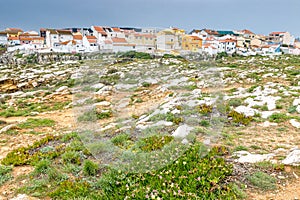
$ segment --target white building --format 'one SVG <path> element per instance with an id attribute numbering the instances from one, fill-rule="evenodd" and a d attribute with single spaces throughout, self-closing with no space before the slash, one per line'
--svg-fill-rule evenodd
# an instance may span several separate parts
<path id="1" fill-rule="evenodd" d="M 5 32 L 0 32 L 0 45 L 7 45 L 8 43 L 8 34 Z"/>

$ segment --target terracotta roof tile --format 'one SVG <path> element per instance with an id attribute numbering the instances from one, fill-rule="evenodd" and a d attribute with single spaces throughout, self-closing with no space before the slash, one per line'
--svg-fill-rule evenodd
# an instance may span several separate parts
<path id="1" fill-rule="evenodd" d="M 126 39 L 124 38 L 120 38 L 114 37 L 113 39 L 112 37 L 112 42 L 115 43 L 127 43 Z"/>
<path id="2" fill-rule="evenodd" d="M 97 40 L 98 39 L 94 36 L 86 36 L 87 39 L 93 39 Z"/>
<path id="3" fill-rule="evenodd" d="M 9 37 L 8 40 L 19 40 L 19 38 L 17 37 Z"/>
<path id="4" fill-rule="evenodd" d="M 73 39 L 76 40 L 82 40 L 83 36 L 80 34 L 75 34 L 77 35 L 73 35 Z"/>

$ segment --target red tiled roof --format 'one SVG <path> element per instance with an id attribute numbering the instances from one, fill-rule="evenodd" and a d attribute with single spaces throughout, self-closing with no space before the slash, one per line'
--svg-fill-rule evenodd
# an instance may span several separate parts
<path id="1" fill-rule="evenodd" d="M 19 40 L 19 38 L 17 37 L 9 37 L 8 40 Z"/>
<path id="2" fill-rule="evenodd" d="M 202 31 L 204 31 L 210 35 L 219 35 L 219 33 L 217 31 L 209 29 L 205 29 Z"/>
<path id="3" fill-rule="evenodd" d="M 268 35 L 273 35 L 287 33 L 285 32 L 272 32 Z"/>
<path id="4" fill-rule="evenodd" d="M 111 29 L 115 32 L 121 32 L 121 29 L 117 27 L 115 27 Z"/>
<path id="5" fill-rule="evenodd" d="M 67 40 L 69 41 L 61 42 L 59 43 L 62 45 L 68 45 L 71 41 L 72 45 L 75 45 L 76 43 L 76 41 L 72 40 Z"/>
<path id="6" fill-rule="evenodd" d="M 99 26 L 94 26 L 94 29 L 98 32 L 104 31 L 103 27 Z"/>
<path id="7" fill-rule="evenodd" d="M 241 31 L 243 34 L 255 34 L 253 32 L 247 29 L 245 29 Z"/>
<path id="8" fill-rule="evenodd" d="M 94 36 L 86 36 L 87 39 L 93 39 L 97 40 L 98 39 Z"/>
<path id="9" fill-rule="evenodd" d="M 114 37 L 113 39 L 112 37 L 112 42 L 115 43 L 127 43 L 126 39 L 124 38 L 120 38 Z"/>
<path id="10" fill-rule="evenodd" d="M 73 39 L 76 40 L 82 40 L 83 36 L 80 34 L 81 35 L 77 34 L 79 35 L 73 35 Z"/>
<path id="11" fill-rule="evenodd" d="M 5 30 L 9 31 L 18 32 L 23 32 L 23 30 L 19 28 L 8 28 Z"/>
<path id="12" fill-rule="evenodd" d="M 200 37 L 196 36 L 189 36 L 195 40 L 202 40 Z"/>
<path id="13" fill-rule="evenodd" d="M 210 37 L 206 38 L 206 41 L 214 41 L 216 39 L 213 37 Z"/>
<path id="14" fill-rule="evenodd" d="M 39 35 L 37 34 L 23 33 L 18 36 L 23 37 L 35 37 Z"/>

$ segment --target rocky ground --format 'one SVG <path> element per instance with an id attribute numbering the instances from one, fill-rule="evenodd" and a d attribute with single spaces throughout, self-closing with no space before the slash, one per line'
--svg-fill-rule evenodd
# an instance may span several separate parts
<path id="1" fill-rule="evenodd" d="M 3 64 L 0 68 L 0 135 L 0 160 L 4 159 L 13 150 L 31 145 L 35 142 L 50 135 L 62 135 L 77 131 L 87 149 L 104 164 L 113 163 L 131 166 L 133 170 L 147 170 L 147 163 L 133 166 L 124 157 L 135 153 L 135 145 L 142 137 L 153 136 L 154 131 L 162 134 L 166 139 L 170 136 L 176 139 L 178 145 L 183 148 L 196 140 L 204 143 L 207 147 L 224 146 L 228 152 L 224 156 L 228 162 L 234 166 L 233 175 L 227 179 L 234 182 L 243 189 L 245 199 L 300 199 L 300 172 L 299 168 L 300 158 L 300 57 L 289 56 L 271 57 L 225 57 L 216 61 L 205 61 L 194 58 L 118 59 L 108 55 L 98 59 L 79 61 L 67 61 L 42 64 L 18 65 Z M 29 183 L 27 176 L 35 169 L 30 165 L 12 167 L 11 177 L 0 185 L 0 199 L 32 199 L 39 195 L 24 194 L 17 189 Z M 131 135 L 124 146 L 113 145 L 117 135 Z M 165 158 L 162 153 L 162 159 L 150 161 L 157 168 L 167 164 L 162 162 Z M 168 163 L 182 154 L 179 150 L 177 156 L 168 158 Z M 94 148 L 100 142 L 104 149 Z M 149 155 L 135 154 L 141 159 Z"/>

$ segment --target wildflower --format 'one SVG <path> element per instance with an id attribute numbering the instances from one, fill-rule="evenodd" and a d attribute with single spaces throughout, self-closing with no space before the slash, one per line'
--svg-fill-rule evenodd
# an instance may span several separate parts
<path id="1" fill-rule="evenodd" d="M 183 165 L 186 165 L 187 162 L 186 163 L 184 160 Z"/>

